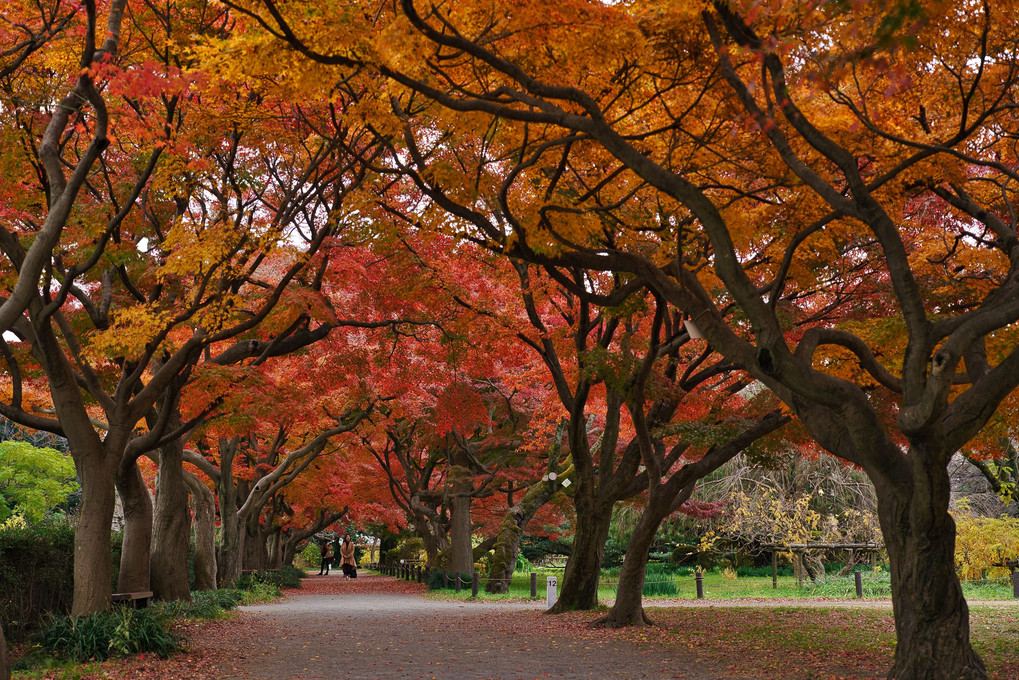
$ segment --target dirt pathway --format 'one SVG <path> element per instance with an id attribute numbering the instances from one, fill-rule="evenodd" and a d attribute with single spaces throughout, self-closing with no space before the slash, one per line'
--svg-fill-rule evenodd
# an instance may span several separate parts
<path id="1" fill-rule="evenodd" d="M 724 674 L 670 650 L 611 639 L 589 629 L 542 615 L 543 603 L 502 603 L 437 601 L 423 598 L 419 587 L 386 577 L 365 575 L 353 581 L 330 575 L 309 577 L 300 591 L 291 591 L 281 602 L 243 609 L 243 617 L 250 620 L 248 639 L 219 641 L 231 652 L 229 666 L 219 670 L 225 680 L 355 679 L 526 680 L 533 678 L 603 679 L 680 678 L 687 680 L 728 680 Z"/>

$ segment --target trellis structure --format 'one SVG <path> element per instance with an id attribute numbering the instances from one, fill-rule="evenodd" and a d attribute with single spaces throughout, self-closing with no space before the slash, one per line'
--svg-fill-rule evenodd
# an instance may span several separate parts
<path id="1" fill-rule="evenodd" d="M 818 542 L 805 542 L 803 543 L 774 543 L 764 544 L 764 547 L 772 550 L 772 570 L 773 588 L 777 588 L 777 568 L 779 552 L 791 552 L 795 557 L 794 565 L 798 563 L 809 550 L 848 550 L 851 562 L 856 551 L 870 553 L 872 559 L 885 547 L 878 543 L 840 543 Z M 796 569 L 801 583 L 802 583 L 802 569 Z"/>

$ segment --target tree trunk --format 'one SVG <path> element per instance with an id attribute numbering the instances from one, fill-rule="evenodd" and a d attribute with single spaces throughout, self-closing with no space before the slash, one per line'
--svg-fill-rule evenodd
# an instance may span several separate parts
<path id="1" fill-rule="evenodd" d="M 242 556 L 245 550 L 246 531 L 241 527 L 236 509 L 224 510 L 227 506 L 221 501 L 221 540 L 217 560 L 219 587 L 229 587 L 242 575 Z"/>
<path id="2" fill-rule="evenodd" d="M 218 444 L 221 474 L 217 484 L 221 524 L 220 546 L 217 558 L 218 581 L 220 587 L 230 587 L 241 575 L 245 532 L 242 528 L 242 523 L 238 513 L 237 490 L 233 477 L 233 462 L 237 449 L 238 438 L 220 440 Z"/>
<path id="3" fill-rule="evenodd" d="M 124 525 L 119 577 L 117 587 L 118 592 L 150 591 L 150 551 L 153 511 L 152 501 L 137 462 L 122 465 L 116 481 L 116 487 L 121 499 L 124 515 Z"/>
<path id="4" fill-rule="evenodd" d="M 425 548 L 427 565 L 429 569 L 445 568 L 445 565 L 441 564 L 441 553 L 449 547 L 444 535 L 440 534 L 441 529 L 438 521 L 431 521 L 428 517 L 414 513 L 413 522 L 418 535 L 422 538 Z M 380 546 L 378 559 L 380 563 L 385 559 Z"/>
<path id="5" fill-rule="evenodd" d="M 667 513 L 649 504 L 642 514 L 628 541 L 622 567 L 620 571 L 615 602 L 607 614 L 595 621 L 592 625 L 603 625 L 610 628 L 653 625 L 652 621 L 647 617 L 642 604 L 643 589 L 645 585 L 647 561 L 657 530 Z"/>
<path id="6" fill-rule="evenodd" d="M 154 598 L 167 601 L 191 601 L 190 585 L 188 581 L 188 563 L 191 529 L 191 521 L 188 503 L 188 490 L 182 465 L 183 457 L 183 444 L 178 438 L 160 449 L 159 470 L 156 482 L 156 497 L 153 523 L 151 556 L 152 560 L 151 581 Z"/>
<path id="7" fill-rule="evenodd" d="M 519 543 L 523 528 L 518 522 L 518 515 L 515 511 L 519 504 L 509 510 L 500 525 L 497 535 L 486 588 L 486 592 L 496 594 L 504 594 L 508 592 L 514 570 L 519 549 Z"/>
<path id="8" fill-rule="evenodd" d="M 82 489 L 82 503 L 75 535 L 74 574 L 74 591 L 71 616 L 86 615 L 108 608 L 112 590 L 111 532 L 115 500 L 115 467 L 107 462 L 103 446 L 98 446 L 93 450 L 85 452 L 78 451 L 74 458 Z"/>
<path id="9" fill-rule="evenodd" d="M 452 497 L 451 526 L 451 551 L 450 570 L 466 575 L 473 574 L 474 569 L 472 545 L 471 497 L 463 494 L 457 494 Z"/>
<path id="10" fill-rule="evenodd" d="M 968 610 L 954 566 L 955 524 L 948 511 L 950 485 L 946 465 L 940 463 L 938 454 L 929 455 L 911 446 L 910 454 L 914 483 L 912 490 L 892 489 L 880 483 L 876 484 L 879 502 L 879 515 L 890 562 L 892 598 L 897 638 L 893 667 L 888 676 L 897 680 L 960 680 L 983 679 L 987 677 L 984 664 L 970 644 Z"/>
<path id="11" fill-rule="evenodd" d="M 494 547 L 494 553 L 485 592 L 503 594 L 508 592 L 519 549 L 519 542 L 524 529 L 536 513 L 562 487 L 555 483 L 544 481 L 536 484 L 529 488 L 520 501 L 510 508 L 500 525 Z"/>
<path id="12" fill-rule="evenodd" d="M 281 535 L 281 562 L 282 566 L 293 566 L 295 558 L 302 540 L 296 537 L 296 532 L 283 532 Z"/>
<path id="13" fill-rule="evenodd" d="M 260 570 L 268 568 L 267 533 L 256 516 L 245 522 L 241 531 L 245 533 L 244 546 L 242 557 L 243 570 Z"/>
<path id="14" fill-rule="evenodd" d="M 216 586 L 217 569 L 215 549 L 215 497 L 209 488 L 204 485 L 197 476 L 185 472 L 185 479 L 190 492 L 190 504 L 194 519 L 193 523 L 195 546 L 193 590 L 197 591 L 214 590 Z"/>
<path id="15" fill-rule="evenodd" d="M 2 623 L 0 623 L 0 680 L 10 680 L 11 675 L 7 644 L 3 632 Z"/>
<path id="16" fill-rule="evenodd" d="M 281 528 L 277 526 L 272 529 L 267 537 L 268 550 L 267 557 L 267 564 L 269 569 L 280 569 L 283 564 Z"/>
<path id="17" fill-rule="evenodd" d="M 562 584 L 562 589 L 557 601 L 547 613 L 555 614 L 576 610 L 590 610 L 598 606 L 598 583 L 605 546 L 609 531 L 613 502 L 600 505 L 588 504 L 592 509 L 588 511 L 581 505 L 577 504 L 576 527 L 571 554 L 567 562 Z"/>

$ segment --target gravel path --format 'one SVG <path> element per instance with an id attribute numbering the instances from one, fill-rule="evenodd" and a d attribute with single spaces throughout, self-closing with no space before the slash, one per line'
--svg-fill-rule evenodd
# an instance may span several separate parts
<path id="1" fill-rule="evenodd" d="M 577 617 L 544 617 L 544 602 L 453 601 L 423 597 L 421 586 L 387 577 L 364 574 L 356 580 L 345 580 L 338 575 L 308 577 L 300 590 L 289 591 L 284 599 L 268 605 L 241 608 L 242 613 L 230 635 L 204 637 L 203 644 L 216 652 L 215 677 L 227 680 L 367 679 L 388 680 L 526 680 L 542 678 L 621 680 L 680 678 L 687 680 L 737 680 L 725 671 L 700 660 L 696 651 L 682 646 L 623 640 L 584 625 Z M 718 608 L 822 607 L 890 609 L 889 600 L 759 599 L 755 600 L 655 600 L 655 607 Z M 1019 610 L 1018 601 L 992 601 L 969 604 Z M 758 680 L 768 680 L 771 674 L 763 671 Z"/>
<path id="2" fill-rule="evenodd" d="M 554 617 L 543 617 L 543 603 L 450 602 L 423 598 L 416 586 L 385 577 L 365 575 L 353 581 L 331 576 L 307 578 L 301 590 L 290 592 L 282 601 L 267 605 L 242 608 L 242 617 L 255 623 L 250 640 L 225 640 L 220 643 L 231 651 L 232 666 L 221 671 L 225 680 L 287 680 L 300 678 L 401 680 L 408 679 L 462 680 L 485 679 L 524 680 L 535 678 L 599 679 L 680 678 L 687 680 L 727 680 L 725 675 L 670 650 L 614 640 L 582 628 L 564 626 Z"/>

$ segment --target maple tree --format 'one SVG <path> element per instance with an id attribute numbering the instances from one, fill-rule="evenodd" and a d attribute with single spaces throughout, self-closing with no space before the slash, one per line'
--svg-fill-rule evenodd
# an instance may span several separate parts
<path id="1" fill-rule="evenodd" d="M 87 158 L 98 138 L 106 152 L 91 175 L 80 165 L 86 201 L 75 207 L 75 231 L 48 260 L 41 286 L 32 289 L 27 313 L 10 326 L 21 342 L 1 344 L 8 369 L 8 398 L 0 410 L 16 422 L 66 436 L 82 482 L 83 502 L 76 538 L 74 614 L 106 608 L 110 590 L 109 538 L 115 483 L 124 503 L 126 523 L 120 589 L 147 590 L 151 578 L 160 598 L 189 598 L 187 579 L 187 491 L 181 465 L 181 438 L 215 407 L 211 404 L 189 421 L 179 420 L 179 393 L 206 352 L 223 362 L 283 354 L 325 335 L 331 326 L 317 323 L 307 301 L 319 284 L 314 253 L 341 230 L 340 210 L 361 176 L 351 167 L 350 151 L 366 152 L 369 134 L 340 125 L 334 115 L 341 101 L 307 111 L 253 85 L 240 97 L 236 86 L 211 77 L 194 62 L 191 47 L 203 34 L 220 35 L 229 27 L 223 9 L 199 0 L 168 8 L 148 4 L 133 11 L 132 48 L 113 60 L 124 3 L 110 4 L 108 46 L 92 61 L 96 8 L 85 2 L 90 24 L 82 29 L 88 60 L 76 87 L 103 89 L 91 101 L 111 122 L 76 122 L 62 152 Z M 48 116 L 23 99 L 12 102 L 20 143 L 13 152 L 20 166 L 39 180 L 28 180 L 8 233 L 33 233 L 32 208 L 55 198 L 63 183 L 45 174 L 49 134 L 86 99 L 75 95 L 75 107 L 58 106 L 39 142 L 35 127 Z M 57 418 L 40 417 L 24 400 L 24 387 L 42 374 Z M 149 451 L 160 463 L 159 487 L 154 512 L 136 460 Z M 0 244 L 15 269 L 26 256 L 17 237 Z M 28 58 L 16 75 L 38 66 Z M 26 270 L 9 283 L 23 287 Z M 108 126 L 116 129 L 116 145 L 107 138 Z M 265 322 L 265 337 L 254 333 Z M 150 554 L 160 569 L 150 569 Z"/>
<path id="2" fill-rule="evenodd" d="M 219 584 L 234 583 L 244 569 L 264 569 L 271 564 L 266 541 L 272 536 L 278 542 L 282 526 L 277 525 L 274 515 L 283 512 L 290 485 L 339 444 L 332 441 L 337 435 L 353 430 L 370 412 L 362 386 L 352 375 L 333 384 L 332 390 L 322 383 L 328 374 L 330 382 L 340 376 L 334 372 L 317 372 L 300 381 L 290 358 L 269 366 L 255 366 L 256 373 L 245 379 L 237 375 L 217 389 L 231 392 L 223 396 L 229 417 L 209 420 L 184 453 L 184 459 L 213 483 L 219 501 L 220 541 L 216 562 Z M 321 522 L 328 526 L 345 514 L 336 501 L 322 508 Z M 210 390 L 216 382 L 206 379 L 191 387 L 202 399 L 217 398 Z M 277 543 L 272 561 L 282 561 L 282 546 Z M 285 410 L 278 408 L 281 400 L 291 406 Z"/>
<path id="3" fill-rule="evenodd" d="M 525 340 L 543 359 L 570 418 L 570 458 L 577 487 L 571 491 L 576 513 L 574 543 L 563 580 L 562 593 L 552 611 L 591 607 L 597 603 L 597 578 L 615 503 L 647 492 L 643 508 L 629 539 L 614 606 L 599 622 L 612 626 L 649 623 L 641 604 L 648 555 L 657 530 L 666 517 L 679 510 L 695 514 L 697 509 L 686 505 L 698 481 L 751 444 L 785 424 L 789 418 L 766 410 L 755 420 L 750 402 L 736 395 L 746 383 L 729 375 L 729 363 L 694 345 L 681 317 L 656 300 L 579 277 L 570 284 L 567 271 L 559 272 L 547 282 L 566 286 L 550 297 L 548 289 L 532 271 L 518 265 L 525 309 L 538 335 Z M 601 290 L 605 300 L 614 300 L 616 307 L 595 312 L 588 290 Z M 595 415 L 598 439 L 591 443 L 591 417 Z M 733 410 L 725 414 L 720 402 L 726 402 Z"/>
<path id="4" fill-rule="evenodd" d="M 396 117 L 469 138 L 480 129 L 519 151 L 489 165 L 491 183 L 466 182 L 460 191 L 496 188 L 500 220 L 479 236 L 474 222 L 469 233 L 516 257 L 625 273 L 694 318 L 713 348 L 771 388 L 826 450 L 865 469 L 877 490 L 883 535 L 890 557 L 898 642 L 891 674 L 898 678 L 986 677 L 983 664 L 969 643 L 968 611 L 953 567 L 953 523 L 948 511 L 947 459 L 976 435 L 1019 381 L 1019 358 L 1009 329 L 1019 314 L 1013 283 L 1018 239 L 1012 216 L 1014 169 L 1015 12 L 979 3 L 965 11 L 941 3 L 823 4 L 796 1 L 671 4 L 559 3 L 551 13 L 544 3 L 514 3 L 512 11 L 466 3 L 442 6 L 403 0 L 392 14 L 305 12 L 305 4 L 264 1 L 244 5 L 286 42 L 319 63 L 371 68 L 407 94 L 396 102 Z M 813 328 L 800 328 L 805 295 L 845 273 L 845 292 L 867 281 L 867 295 L 848 295 Z M 642 194 L 670 203 L 671 218 L 658 221 L 608 220 Z M 582 192 L 562 181 L 591 154 L 601 157 Z M 460 169 L 446 165 L 433 171 L 447 186 Z M 422 97 L 453 113 L 429 111 Z M 847 356 L 863 370 L 843 372 Z M 313 44 L 302 42 L 310 25 L 317 35 Z M 735 304 L 739 317 L 722 312 Z"/>
<path id="5" fill-rule="evenodd" d="M 401 252 L 388 254 L 387 266 L 397 269 L 392 281 L 413 281 L 414 291 L 400 290 L 402 298 L 413 300 L 419 329 L 396 345 L 375 348 L 374 381 L 384 402 L 361 437 L 362 448 L 388 480 L 389 492 L 423 539 L 429 563 L 436 567 L 447 550 L 451 569 L 465 573 L 473 571 L 474 555 L 489 548 L 493 539 L 473 548 L 470 536 L 486 524 L 495 491 L 505 484 L 511 489 L 524 477 L 533 477 L 533 457 L 520 449 L 529 426 L 530 403 L 541 390 L 525 381 L 527 367 L 520 363 L 520 352 L 512 348 L 512 318 L 504 316 L 504 289 L 498 284 L 500 272 L 486 261 L 491 257 L 466 246 L 450 249 L 450 240 L 420 238 L 411 243 L 404 239 Z M 481 520 L 472 509 L 479 502 L 483 508 Z"/>

